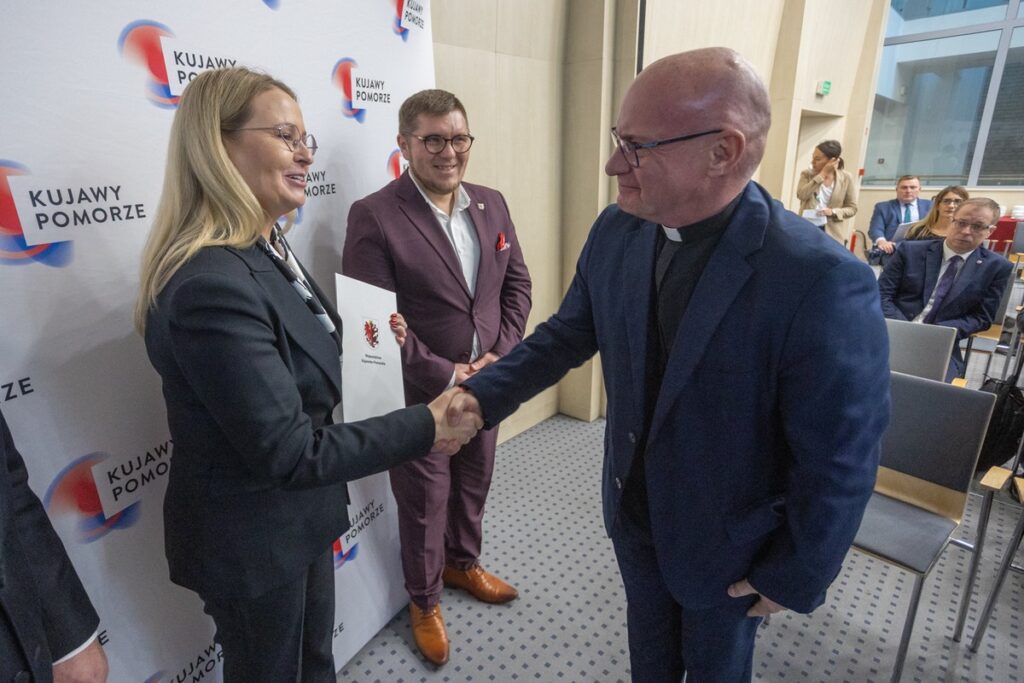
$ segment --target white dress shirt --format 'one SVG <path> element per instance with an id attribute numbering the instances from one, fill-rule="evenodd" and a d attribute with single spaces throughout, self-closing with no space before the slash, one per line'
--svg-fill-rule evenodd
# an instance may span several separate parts
<path id="1" fill-rule="evenodd" d="M 437 207 L 426 193 L 414 173 L 410 170 L 410 177 L 436 219 L 441 230 L 452 246 L 459 261 L 464 278 L 471 296 L 475 296 L 475 290 L 481 252 L 476 229 L 468 210 L 471 202 L 469 195 L 461 184 L 459 185 L 451 215 Z M 479 335 L 474 331 L 470 357 L 473 362 L 481 355 Z M 454 371 L 447 388 L 454 386 L 455 375 Z"/>
<path id="2" fill-rule="evenodd" d="M 963 254 L 958 254 L 949 248 L 947 244 L 943 241 L 943 260 L 936 280 L 936 284 L 932 291 L 926 306 L 919 315 L 914 318 L 912 322 L 922 322 L 931 310 L 933 306 L 935 298 L 935 291 L 949 265 L 949 262 L 952 257 L 958 255 L 962 258 L 960 269 L 956 276 L 958 278 L 961 276 L 968 260 L 975 250 L 972 250 Z"/>

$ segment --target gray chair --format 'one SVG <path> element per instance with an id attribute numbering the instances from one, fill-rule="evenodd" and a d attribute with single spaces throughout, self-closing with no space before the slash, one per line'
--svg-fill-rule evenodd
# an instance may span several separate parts
<path id="1" fill-rule="evenodd" d="M 1015 267 L 1012 269 L 991 326 L 985 330 L 974 334 L 960 343 L 964 353 L 964 359 L 963 368 L 965 373 L 972 352 L 989 354 L 986 365 L 984 374 L 988 375 L 990 365 L 993 354 L 1008 355 L 1002 371 L 1001 378 L 1005 379 L 1016 344 L 1016 330 L 1011 331 L 1011 338 L 1009 342 L 1000 342 L 1004 326 L 1013 322 L 1013 317 L 1007 319 L 1007 314 L 1014 289 L 1019 261 L 1015 258 Z"/>
<path id="2" fill-rule="evenodd" d="M 853 548 L 916 574 L 907 616 L 896 656 L 892 681 L 898 681 L 902 672 L 924 580 L 946 547 L 961 521 L 973 475 L 995 401 L 994 395 L 900 373 L 892 372 L 892 413 L 890 426 L 882 436 L 881 459 L 876 486 L 853 544 Z"/>
<path id="3" fill-rule="evenodd" d="M 889 360 L 890 370 L 936 381 L 944 381 L 955 343 L 956 333 L 955 328 L 887 319 L 889 342 Z"/>

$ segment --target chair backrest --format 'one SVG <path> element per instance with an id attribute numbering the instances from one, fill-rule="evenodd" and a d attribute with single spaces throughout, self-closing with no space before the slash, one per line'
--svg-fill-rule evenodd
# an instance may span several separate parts
<path id="1" fill-rule="evenodd" d="M 1024 221 L 1016 222 L 1012 244 L 1010 248 L 1010 253 L 1020 253 L 1024 252 Z"/>
<path id="2" fill-rule="evenodd" d="M 889 361 L 891 370 L 902 373 L 938 381 L 944 381 L 956 338 L 956 328 L 886 319 L 889 341 Z"/>
<path id="3" fill-rule="evenodd" d="M 1017 269 L 1016 265 L 1011 269 L 1006 286 L 1004 288 L 997 312 L 993 320 L 993 325 L 1002 325 L 1004 321 L 1009 305 L 1017 275 Z"/>
<path id="4" fill-rule="evenodd" d="M 876 491 L 916 505 L 959 522 L 995 402 L 994 394 L 954 386 L 893 371 L 891 375 L 891 421 L 881 440 L 881 461 Z"/>

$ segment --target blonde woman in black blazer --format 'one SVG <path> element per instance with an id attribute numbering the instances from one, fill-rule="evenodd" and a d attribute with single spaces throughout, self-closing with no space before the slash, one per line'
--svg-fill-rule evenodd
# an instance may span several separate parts
<path id="1" fill-rule="evenodd" d="M 283 83 L 245 68 L 203 72 L 184 90 L 172 127 L 164 189 L 143 259 L 141 292 L 135 316 L 152 364 L 160 375 L 175 449 L 164 506 L 165 546 L 172 581 L 198 593 L 216 626 L 215 638 L 224 652 L 224 678 L 226 682 L 335 681 L 331 647 L 334 612 L 333 542 L 349 528 L 347 483 L 434 451 L 452 453 L 476 434 L 479 419 L 449 427 L 444 412 L 451 395 L 361 422 L 334 425 L 331 414 L 341 400 L 340 353 L 341 322 L 330 302 L 292 252 L 275 222 L 304 204 L 305 177 L 317 145 L 306 130 L 294 93 Z M 396 318 L 391 328 L 401 340 L 405 330 Z"/>
<path id="2" fill-rule="evenodd" d="M 845 163 L 841 157 L 842 148 L 839 142 L 834 140 L 826 140 L 818 145 L 813 152 L 811 168 L 802 171 L 798 184 L 797 191 L 801 212 L 808 210 L 817 210 L 818 215 L 827 218 L 823 230 L 841 244 L 846 244 L 850 237 L 853 225 L 846 220 L 857 214 L 857 187 L 853 176 L 844 170 Z"/>

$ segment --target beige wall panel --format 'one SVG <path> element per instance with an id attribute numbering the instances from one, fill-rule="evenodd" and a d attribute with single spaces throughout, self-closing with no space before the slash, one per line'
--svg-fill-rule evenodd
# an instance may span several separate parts
<path id="1" fill-rule="evenodd" d="M 498 0 L 497 9 L 497 26 L 496 53 L 526 57 L 562 63 L 565 42 L 566 0 Z"/>
<path id="2" fill-rule="evenodd" d="M 431 5 L 432 34 L 435 45 L 439 43 L 449 45 L 479 49 L 493 52 L 496 44 L 497 30 L 498 0 L 432 0 Z"/>
<path id="3" fill-rule="evenodd" d="M 850 106 L 871 13 L 871 4 L 862 0 L 805 0 L 805 6 L 803 38 L 801 42 L 802 81 L 796 84 L 796 97 L 801 100 L 804 109 L 835 115 L 845 115 Z M 815 95 L 816 83 L 824 80 L 831 80 L 831 92 L 826 96 Z"/>
<path id="4" fill-rule="evenodd" d="M 601 60 L 602 44 L 601 38 L 603 27 L 604 5 L 603 0 L 568 0 L 566 10 L 566 40 L 565 63 L 569 64 L 581 61 Z"/>
<path id="5" fill-rule="evenodd" d="M 557 307 L 562 295 L 560 246 L 561 170 L 559 151 L 561 147 L 561 67 L 557 63 L 498 54 L 497 59 L 497 78 L 499 97 L 497 123 L 501 144 L 500 164 L 497 170 L 496 187 L 504 193 L 509 204 L 534 282 L 531 327 L 550 316 Z M 520 106 L 526 102 L 531 104 L 527 107 Z"/>
<path id="6" fill-rule="evenodd" d="M 506 142 L 497 124 L 498 100 L 496 78 L 496 55 L 491 51 L 466 48 L 434 43 L 435 74 L 437 87 L 453 92 L 463 103 L 467 111 L 471 131 L 476 138 L 465 178 L 469 182 L 492 186 L 496 184 L 498 167 L 507 153 Z"/>
<path id="7" fill-rule="evenodd" d="M 718 0 L 714 2 L 704 2 L 673 0 L 648 0 L 645 26 L 644 65 L 649 64 L 659 58 L 680 51 L 713 46 L 726 46 L 734 49 L 750 60 L 767 83 L 770 79 L 776 48 L 776 42 L 785 0 Z"/>

